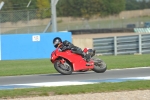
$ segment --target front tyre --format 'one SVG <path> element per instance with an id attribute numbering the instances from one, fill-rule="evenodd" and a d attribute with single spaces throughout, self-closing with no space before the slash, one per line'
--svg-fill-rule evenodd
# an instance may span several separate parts
<path id="1" fill-rule="evenodd" d="M 93 71 L 97 72 L 98 73 L 103 73 L 107 70 L 107 66 L 105 62 L 98 58 L 92 58 L 92 59 L 94 62 L 94 66 Z"/>
<path id="2" fill-rule="evenodd" d="M 68 75 L 72 74 L 73 70 L 73 69 L 71 65 L 72 64 L 70 64 L 67 62 L 66 62 L 62 64 L 60 60 L 56 60 L 54 63 L 54 68 L 60 73 L 64 75 Z"/>

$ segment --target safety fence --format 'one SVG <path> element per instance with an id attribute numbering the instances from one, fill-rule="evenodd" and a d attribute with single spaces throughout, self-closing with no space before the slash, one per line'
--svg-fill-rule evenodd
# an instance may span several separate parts
<path id="1" fill-rule="evenodd" d="M 98 16 L 92 17 L 89 19 L 88 19 L 81 17 L 66 17 L 62 15 L 61 18 L 59 15 L 57 18 L 57 23 L 58 31 L 69 31 L 69 30 L 77 33 L 88 33 L 90 29 L 93 32 L 105 32 L 119 31 L 119 33 L 121 28 L 121 31 L 127 31 L 123 29 L 129 28 L 129 32 L 130 31 L 134 28 L 145 28 L 145 24 L 150 21 L 149 20 L 150 14 L 149 16 L 150 10 L 150 9 L 146 9 L 144 10 L 124 11 L 117 15 L 112 14 L 112 16 L 108 16 L 104 17 Z M 5 11 L 1 11 L 0 14 L 0 34 L 20 34 L 29 33 L 27 34 L 34 33 L 44 33 L 46 28 L 48 30 L 45 32 L 50 32 L 52 31 L 52 27 L 51 26 L 47 28 L 47 25 L 49 25 L 51 21 L 51 12 L 50 14 L 51 9 L 49 8 L 44 8 L 42 9 L 29 9 L 23 10 Z M 80 30 L 78 31 L 76 32 L 76 30 Z"/>
<path id="2" fill-rule="evenodd" d="M 130 54 L 145 54 L 150 53 L 150 34 L 138 34 L 140 35 L 124 36 L 117 36 L 113 37 L 101 38 L 94 38 L 93 41 L 93 47 L 96 51 L 96 54 L 109 55 L 113 55 Z"/>

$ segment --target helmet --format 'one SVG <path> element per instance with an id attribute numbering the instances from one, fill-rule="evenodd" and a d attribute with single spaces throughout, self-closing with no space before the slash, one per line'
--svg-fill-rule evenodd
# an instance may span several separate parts
<path id="1" fill-rule="evenodd" d="M 57 37 L 53 39 L 53 44 L 56 49 L 61 42 L 62 44 L 62 42 L 61 38 Z"/>

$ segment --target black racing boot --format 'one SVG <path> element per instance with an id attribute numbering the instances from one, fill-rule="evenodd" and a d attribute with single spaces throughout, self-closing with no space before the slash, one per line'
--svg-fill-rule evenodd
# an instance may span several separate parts
<path id="1" fill-rule="evenodd" d="M 86 54 L 85 56 L 86 62 L 89 62 L 91 58 L 90 54 Z"/>
<path id="2" fill-rule="evenodd" d="M 87 62 L 86 65 L 87 66 L 91 66 L 91 64 L 89 62 L 91 58 L 90 54 L 83 53 L 83 57 L 86 62 Z"/>
<path id="3" fill-rule="evenodd" d="M 87 64 L 86 62 L 86 66 L 91 66 L 90 59 L 91 59 L 91 55 L 90 54 L 86 54 L 85 56 Z"/>

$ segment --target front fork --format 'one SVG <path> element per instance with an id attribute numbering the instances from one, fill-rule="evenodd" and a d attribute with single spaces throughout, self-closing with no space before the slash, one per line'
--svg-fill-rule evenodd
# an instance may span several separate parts
<path id="1" fill-rule="evenodd" d="M 63 59 L 61 59 L 60 62 L 62 64 L 66 63 L 67 62 Z"/>
<path id="2" fill-rule="evenodd" d="M 60 67 L 62 67 L 64 69 L 68 69 L 68 65 L 65 59 L 61 58 L 63 59 L 60 59 Z"/>

